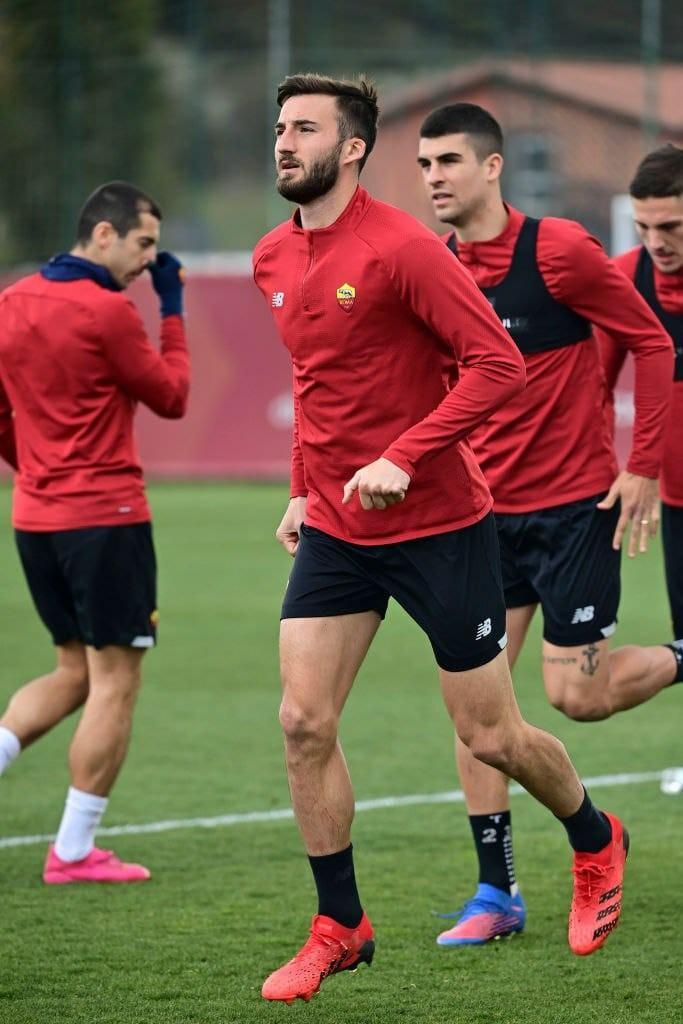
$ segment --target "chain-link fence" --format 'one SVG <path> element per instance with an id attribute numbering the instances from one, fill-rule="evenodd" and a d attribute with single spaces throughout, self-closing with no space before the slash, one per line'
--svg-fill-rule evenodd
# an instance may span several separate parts
<path id="1" fill-rule="evenodd" d="M 319 0 L 124 0 L 98 7 L 84 0 L 7 0 L 0 10 L 0 111 L 4 133 L 0 150 L 0 262 L 5 266 L 41 259 L 70 244 L 77 208 L 90 190 L 105 180 L 123 178 L 137 182 L 157 198 L 165 214 L 164 242 L 182 250 L 246 249 L 270 225 L 287 214 L 287 206 L 274 194 L 271 149 L 275 83 L 289 71 L 317 69 L 332 74 L 370 73 L 377 80 L 387 115 L 386 132 L 403 118 L 410 128 L 389 163 L 368 164 L 368 179 L 376 193 L 411 208 L 411 188 L 396 196 L 398 163 L 414 164 L 414 127 L 407 98 L 417 81 L 426 102 L 465 98 L 492 104 L 508 134 L 508 187 L 511 198 L 533 213 L 554 212 L 581 218 L 605 237 L 610 195 L 624 188 L 636 157 L 660 132 L 683 139 L 683 5 L 677 0 L 603 0 L 603 4 L 554 4 L 547 0 L 481 0 L 476 4 L 439 0 L 323 3 Z M 488 86 L 477 87 L 477 68 Z"/>

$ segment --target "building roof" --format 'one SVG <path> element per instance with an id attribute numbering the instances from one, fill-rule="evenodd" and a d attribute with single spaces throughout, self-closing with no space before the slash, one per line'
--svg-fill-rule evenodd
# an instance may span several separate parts
<path id="1" fill-rule="evenodd" d="M 647 76 L 642 65 L 633 63 L 557 60 L 525 60 L 501 59 L 475 62 L 451 72 L 421 80 L 395 93 L 383 108 L 382 121 L 386 124 L 411 112 L 445 103 L 474 88 L 492 86 L 512 89 L 563 100 L 584 108 L 640 123 L 645 115 Z M 659 65 L 654 77 L 658 98 L 658 117 L 662 131 L 680 134 L 683 129 L 683 63 Z"/>

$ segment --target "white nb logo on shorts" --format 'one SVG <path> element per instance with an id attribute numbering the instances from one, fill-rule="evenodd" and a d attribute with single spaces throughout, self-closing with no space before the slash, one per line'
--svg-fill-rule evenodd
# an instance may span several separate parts
<path id="1" fill-rule="evenodd" d="M 492 629 L 491 618 L 487 618 L 478 625 L 475 639 L 479 640 L 487 636 L 491 633 Z"/>
<path id="2" fill-rule="evenodd" d="M 272 299 L 272 307 L 276 308 L 280 308 L 284 306 L 284 301 L 285 293 L 281 291 L 273 292 Z"/>
<path id="3" fill-rule="evenodd" d="M 594 617 L 594 606 L 588 606 L 576 609 L 572 620 L 572 624 L 582 623 L 592 621 Z"/>

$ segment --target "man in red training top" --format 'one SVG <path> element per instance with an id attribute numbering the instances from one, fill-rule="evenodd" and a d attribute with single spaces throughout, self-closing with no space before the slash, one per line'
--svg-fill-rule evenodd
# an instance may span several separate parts
<path id="1" fill-rule="evenodd" d="M 516 779 L 563 821 L 575 852 L 576 881 L 568 934 L 573 952 L 587 954 L 601 945 L 618 920 L 620 900 L 605 901 L 605 893 L 620 893 L 628 840 L 618 820 L 595 809 L 558 740 L 524 722 L 515 703 L 506 654 L 505 615 L 491 497 L 466 436 L 524 389 L 523 359 L 471 278 L 434 235 L 412 217 L 373 199 L 358 184 L 358 175 L 374 144 L 378 109 L 375 89 L 365 81 L 339 82 L 312 74 L 288 77 L 279 88 L 275 152 L 280 194 L 299 205 L 292 219 L 265 235 L 254 251 L 254 274 L 293 361 L 295 414 L 290 503 L 276 534 L 295 559 L 282 610 L 280 645 L 283 698 L 280 713 L 293 806 L 310 861 L 319 900 L 309 939 L 297 955 L 264 982 L 263 997 L 274 1000 L 310 999 L 328 975 L 372 960 L 375 935 L 357 894 L 350 835 L 354 806 L 350 779 L 338 737 L 338 722 L 353 683 L 392 596 L 427 633 L 439 667 L 443 696 L 460 738 L 471 753 Z M 458 362 L 467 370 L 458 380 Z"/>
<path id="2" fill-rule="evenodd" d="M 620 543 L 630 521 L 629 554 L 645 549 L 657 509 L 657 482 L 670 389 L 672 359 L 670 341 L 633 287 L 611 266 L 599 243 L 576 222 L 555 218 L 533 220 L 503 202 L 500 186 L 503 140 L 499 123 L 480 106 L 462 103 L 434 110 L 422 124 L 418 160 L 437 219 L 454 227 L 446 243 L 468 269 L 524 356 L 528 387 L 498 409 L 471 435 L 472 445 L 492 493 L 502 560 L 510 666 L 514 665 L 539 603 L 544 615 L 543 678 L 550 703 L 575 720 L 597 720 L 639 704 L 683 677 L 682 652 L 674 647 L 625 647 L 609 652 L 609 638 L 615 630 L 620 593 Z M 456 739 L 457 760 L 479 862 L 479 889 L 458 915 L 458 923 L 436 939 L 441 946 L 475 945 L 525 927 L 525 908 L 515 880 L 507 779 Z M 604 417 L 605 388 L 597 344 L 590 323 L 601 324 L 636 359 L 636 418 L 628 469 L 620 474 Z"/>
<path id="3" fill-rule="evenodd" d="M 161 213 L 155 202 L 131 184 L 114 181 L 97 189 L 86 202 L 79 216 L 75 248 L 52 259 L 42 270 L 15 283 L 0 296 L 0 451 L 16 468 L 12 516 L 20 558 L 34 603 L 56 646 L 56 668 L 16 691 L 0 721 L 0 775 L 19 753 L 80 706 L 84 708 L 69 753 L 71 783 L 55 844 L 49 848 L 42 877 L 46 883 L 139 881 L 150 877 L 145 866 L 125 863 L 94 845 L 94 836 L 126 752 L 145 650 L 156 644 L 156 569 L 149 510 L 133 434 L 134 407 L 139 400 L 165 418 L 183 417 L 188 396 L 189 366 L 183 321 L 181 266 L 170 253 L 157 253 Z M 147 268 L 160 299 L 162 320 L 160 352 L 149 342 L 137 311 L 123 291 Z"/>
<path id="4" fill-rule="evenodd" d="M 634 284 L 673 340 L 675 352 L 674 380 L 671 407 L 665 438 L 661 472 L 662 532 L 667 589 L 671 611 L 674 639 L 683 639 L 683 148 L 667 143 L 647 155 L 640 164 L 630 185 L 635 224 L 643 244 L 616 257 L 613 261 Z M 626 353 L 609 334 L 599 332 L 599 342 L 609 390 L 613 390 Z"/>

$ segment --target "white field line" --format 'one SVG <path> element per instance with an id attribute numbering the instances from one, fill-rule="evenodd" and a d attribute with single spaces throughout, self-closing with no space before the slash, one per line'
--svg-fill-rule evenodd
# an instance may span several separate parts
<path id="1" fill-rule="evenodd" d="M 195 828 L 215 828 L 258 823 L 266 823 L 293 819 L 291 808 L 271 810 L 229 814 L 212 817 L 200 817 L 107 827 L 98 830 L 97 836 L 136 835 Z M 409 806 L 464 802 L 464 793 L 460 790 L 439 793 L 393 796 L 357 801 L 355 807 L 358 812 Z M 661 780 L 662 771 L 613 774 L 584 778 L 584 785 L 591 789 L 625 786 Z M 54 834 L 42 834 L 0 838 L 0 848 L 4 848 L 40 844 L 54 840 Z M 526 791 L 518 785 L 512 785 L 509 792 L 513 795 L 523 795 Z"/>

